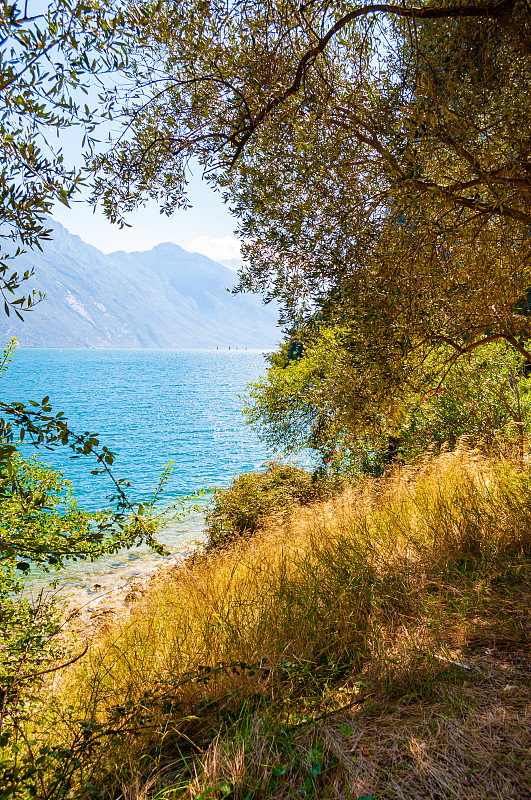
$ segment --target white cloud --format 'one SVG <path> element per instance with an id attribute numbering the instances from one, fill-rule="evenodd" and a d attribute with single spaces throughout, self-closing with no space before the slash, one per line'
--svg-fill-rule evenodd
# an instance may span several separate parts
<path id="1" fill-rule="evenodd" d="M 210 237 L 206 235 L 202 235 L 190 241 L 186 247 L 187 251 L 200 253 L 216 261 L 232 259 L 241 259 L 240 244 L 234 236 Z"/>

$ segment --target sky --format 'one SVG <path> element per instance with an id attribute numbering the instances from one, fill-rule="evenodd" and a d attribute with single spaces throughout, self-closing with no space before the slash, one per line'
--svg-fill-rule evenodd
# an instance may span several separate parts
<path id="1" fill-rule="evenodd" d="M 193 206 L 189 211 L 179 210 L 170 218 L 160 214 L 157 206 L 154 202 L 126 217 L 132 227 L 123 229 L 108 222 L 103 213 L 94 210 L 81 193 L 72 201 L 69 209 L 57 203 L 52 214 L 53 219 L 60 223 L 72 233 L 78 235 L 86 242 L 106 253 L 122 250 L 129 251 L 148 250 L 161 243 L 173 242 L 191 252 L 199 252 L 217 261 L 222 260 L 240 259 L 239 245 L 233 233 L 235 225 L 220 196 L 202 181 L 198 172 L 190 177 L 188 194 Z M 74 126 L 70 128 L 51 129 L 44 139 L 55 149 L 60 149 L 65 159 L 65 166 L 78 168 L 82 166 L 81 146 L 82 130 Z M 108 134 L 119 135 L 121 127 L 111 130 L 108 123 L 103 122 L 95 133 L 103 144 Z M 38 13 L 49 4 L 47 0 L 31 0 L 30 14 Z M 94 104 L 100 89 L 99 83 L 95 83 L 93 88 L 89 90 L 89 102 Z M 82 102 L 86 101 L 85 95 L 79 95 Z"/>
<path id="2" fill-rule="evenodd" d="M 105 253 L 123 250 L 128 252 L 151 249 L 158 244 L 172 242 L 191 252 L 201 253 L 217 261 L 234 259 L 241 260 L 239 244 L 234 235 L 235 221 L 230 215 L 219 193 L 215 192 L 200 176 L 200 169 L 196 164 L 196 170 L 189 175 L 188 195 L 193 207 L 187 210 L 178 210 L 170 217 L 160 214 L 158 206 L 154 201 L 125 217 L 131 227 L 122 229 L 108 221 L 102 212 L 94 209 L 87 201 L 90 191 L 81 192 L 72 200 L 69 208 L 57 203 L 52 214 L 53 219 L 81 238 Z M 51 133 L 48 143 L 55 149 L 61 151 L 67 167 L 79 169 L 83 165 L 82 129 L 72 126 Z M 108 138 L 115 139 L 121 132 L 119 120 L 111 125 L 102 121 L 95 132 L 101 144 L 99 149 L 106 151 Z"/>
<path id="3" fill-rule="evenodd" d="M 94 211 L 85 199 L 73 200 L 70 209 L 58 204 L 52 216 L 72 233 L 78 235 L 86 242 L 106 253 L 122 250 L 129 251 L 148 250 L 160 243 L 172 242 L 191 252 L 201 253 L 217 261 L 240 258 L 239 244 L 233 233 L 235 224 L 220 196 L 197 176 L 192 176 L 189 186 L 189 196 L 193 206 L 190 210 L 177 210 L 172 217 L 161 215 L 155 203 L 128 215 L 127 220 L 131 227 L 123 229 L 109 222 L 100 211 Z"/>

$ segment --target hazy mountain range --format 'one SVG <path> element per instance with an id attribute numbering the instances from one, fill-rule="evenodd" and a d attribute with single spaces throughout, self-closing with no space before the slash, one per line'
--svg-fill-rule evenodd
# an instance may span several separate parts
<path id="1" fill-rule="evenodd" d="M 43 244 L 43 250 L 21 255 L 12 265 L 20 272 L 34 266 L 35 274 L 26 286 L 46 292 L 47 298 L 26 315 L 23 323 L 14 316 L 0 316 L 0 334 L 3 340 L 15 335 L 22 347 L 122 347 L 171 348 L 238 347 L 265 348 L 274 346 L 280 338 L 275 307 L 262 305 L 259 297 L 249 294 L 233 295 L 224 287 L 232 288 L 237 280 L 234 271 L 202 255 L 189 253 L 175 244 L 160 244 L 149 251 L 128 253 L 121 251 L 107 255 L 68 232 L 62 225 L 54 223 L 53 241 Z"/>

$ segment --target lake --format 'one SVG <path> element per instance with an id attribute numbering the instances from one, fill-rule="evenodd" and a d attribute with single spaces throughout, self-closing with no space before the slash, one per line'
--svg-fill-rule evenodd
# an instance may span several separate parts
<path id="1" fill-rule="evenodd" d="M 174 469 L 164 495 L 166 503 L 199 489 L 226 484 L 233 475 L 258 468 L 270 456 L 252 429 L 244 424 L 241 396 L 249 382 L 255 381 L 265 370 L 264 352 L 258 351 L 232 350 L 208 351 L 19 349 L 1 382 L 2 400 L 40 400 L 48 394 L 54 411 L 64 411 L 73 430 L 97 432 L 101 442 L 117 453 L 114 471 L 118 477 L 132 481 L 130 495 L 134 500 L 148 497 L 164 467 L 171 459 Z M 97 583 L 105 587 L 146 572 L 161 562 L 161 558 L 145 548 L 138 549 L 110 556 L 93 564 L 79 563 L 70 566 L 67 574 L 59 573 L 62 582 L 79 592 L 90 592 Z M 113 488 L 105 477 L 89 475 L 95 463 L 89 458 L 71 459 L 65 447 L 54 451 L 38 450 L 41 461 L 61 470 L 74 486 L 79 506 L 93 510 L 106 507 Z M 179 523 L 171 524 L 160 537 L 176 554 L 188 551 L 202 535 L 203 515 L 195 512 Z M 37 588 L 49 582 L 49 577 L 36 573 L 30 580 L 31 588 Z"/>

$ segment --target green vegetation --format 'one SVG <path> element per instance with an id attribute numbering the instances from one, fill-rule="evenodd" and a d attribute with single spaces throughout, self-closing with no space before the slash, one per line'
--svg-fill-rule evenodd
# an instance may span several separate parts
<path id="1" fill-rule="evenodd" d="M 413 467 L 402 467 L 383 480 L 367 478 L 327 503 L 298 511 L 289 519 L 159 577 L 123 619 L 113 619 L 80 659 L 48 681 L 21 736 L 4 749 L 4 797 L 27 797 L 36 786 L 37 797 L 144 798 L 317 798 L 524 797 L 531 777 L 527 708 L 529 701 L 529 602 L 531 594 L 531 483 L 528 476 L 507 463 L 459 448 Z M 79 655 L 84 645 L 76 640 L 71 655 Z M 15 746 L 18 772 L 13 769 Z"/>
<path id="2" fill-rule="evenodd" d="M 373 5 L 323 0 L 306 4 L 273 0 L 248 5 L 235 2 L 188 0 L 182 5 L 169 0 L 148 6 L 136 33 L 141 54 L 129 76 L 138 89 L 130 94 L 123 134 L 97 162 L 96 196 L 114 221 L 147 198 L 156 199 L 167 213 L 186 202 L 186 177 L 189 164 L 200 163 L 210 182 L 224 192 L 237 220 L 246 262 L 241 274 L 241 287 L 280 301 L 284 324 L 298 336 L 318 310 L 327 325 L 341 329 L 346 370 L 364 377 L 350 386 L 352 412 L 362 420 L 378 407 L 383 413 L 407 386 L 423 394 L 435 387 L 453 361 L 498 341 L 506 342 L 524 358 L 530 359 L 531 317 L 529 313 L 531 195 L 529 191 L 531 47 L 531 20 L 525 0 L 438 2 Z M 425 359 L 435 357 L 430 371 L 426 376 Z"/>
<path id="3" fill-rule="evenodd" d="M 508 448 L 514 450 L 523 466 L 526 447 L 526 436 L 531 420 L 531 382 L 526 375 L 527 367 L 518 354 L 510 346 L 493 344 L 475 352 L 455 364 L 439 387 L 415 398 L 409 397 L 403 405 L 403 417 L 397 434 L 400 438 L 404 457 L 409 461 L 420 457 L 427 448 L 439 448 L 445 444 L 453 447 L 461 437 L 466 436 L 472 442 L 482 445 L 489 450 Z"/>
<path id="4" fill-rule="evenodd" d="M 261 472 L 245 473 L 233 479 L 230 485 L 225 489 L 217 489 L 206 517 L 207 550 L 232 543 L 240 537 L 250 535 L 263 528 L 272 518 L 285 519 L 289 518 L 294 508 L 299 505 L 305 505 L 326 499 L 341 488 L 341 482 L 338 478 L 322 472 L 311 473 L 297 465 L 282 464 L 272 461 L 265 465 L 265 470 Z"/>
<path id="5" fill-rule="evenodd" d="M 129 535 L 124 530 L 111 532 L 114 521 L 113 516 L 105 512 L 89 513 L 79 510 L 70 485 L 59 472 L 44 466 L 35 459 L 24 459 L 15 454 L 10 463 L 10 483 L 0 507 L 0 562 L 2 573 L 10 582 L 17 569 L 25 574 L 34 566 L 58 568 L 64 566 L 66 560 L 75 560 L 79 558 L 94 558 L 125 545 L 129 537 L 134 541 L 142 535 L 131 519 L 124 523 L 123 528 L 129 527 Z M 0 592 L 5 589 L 0 576 Z M 151 522 L 153 530 L 157 527 Z"/>
<path id="6" fill-rule="evenodd" d="M 435 387 L 421 392 L 418 387 L 405 384 L 400 394 L 390 398 L 386 408 L 370 401 L 369 391 L 371 382 L 366 370 L 351 361 L 343 329 L 313 325 L 292 356 L 294 349 L 293 340 L 268 357 L 269 365 L 266 375 L 249 389 L 245 410 L 247 418 L 268 446 L 293 454 L 303 448 L 313 450 L 323 466 L 347 479 L 365 473 L 379 475 L 392 461 L 416 462 L 429 448 L 439 450 L 443 445 L 453 447 L 462 436 L 486 449 L 517 450 L 523 464 L 526 432 L 530 422 L 531 385 L 522 357 L 507 345 L 494 342 L 456 361 L 447 371 L 443 381 L 436 383 L 434 378 L 440 365 L 440 351 L 425 360 L 424 367 L 427 384 Z M 360 395 L 359 384 L 365 381 L 367 394 L 361 411 L 355 404 Z"/>

